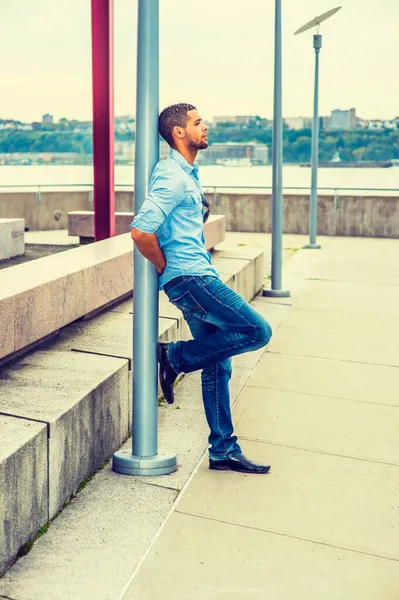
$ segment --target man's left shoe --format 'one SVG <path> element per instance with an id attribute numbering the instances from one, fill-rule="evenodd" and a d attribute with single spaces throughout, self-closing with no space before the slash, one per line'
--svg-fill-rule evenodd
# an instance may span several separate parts
<path id="1" fill-rule="evenodd" d="M 170 404 L 174 404 L 174 384 L 178 376 L 178 375 L 171 366 L 168 359 L 168 343 L 157 343 L 156 352 L 157 360 L 159 363 L 159 378 L 162 391 L 167 402 Z"/>
<path id="2" fill-rule="evenodd" d="M 209 468 L 212 470 L 230 470 L 245 473 L 264 474 L 268 473 L 271 467 L 270 465 L 261 465 L 254 463 L 246 458 L 243 454 L 238 454 L 227 459 L 221 460 L 215 460 L 209 459 Z"/>

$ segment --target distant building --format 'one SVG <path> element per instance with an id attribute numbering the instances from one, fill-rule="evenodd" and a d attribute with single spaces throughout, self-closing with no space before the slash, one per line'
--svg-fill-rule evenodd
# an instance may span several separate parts
<path id="1" fill-rule="evenodd" d="M 13 121 L 3 121 L 1 122 L 0 123 L 0 129 L 4 130 L 11 129 L 16 129 L 17 127 L 15 122 Z"/>
<path id="2" fill-rule="evenodd" d="M 123 115 L 121 116 L 117 116 L 115 117 L 115 121 L 124 122 L 128 122 L 135 121 L 135 119 L 133 115 Z"/>
<path id="3" fill-rule="evenodd" d="M 320 129 L 327 130 L 329 129 L 330 119 L 330 117 L 328 116 L 321 116 L 319 120 Z"/>
<path id="4" fill-rule="evenodd" d="M 253 162 L 257 164 L 267 164 L 269 161 L 268 153 L 268 149 L 267 145 L 263 144 L 255 144 L 253 150 Z"/>
<path id="5" fill-rule="evenodd" d="M 297 130 L 306 129 L 310 129 L 312 126 L 312 121 L 310 118 L 304 117 L 291 117 L 289 118 L 284 118 L 284 122 L 288 129 Z"/>
<path id="6" fill-rule="evenodd" d="M 373 119 L 369 121 L 369 129 L 372 130 L 383 130 L 384 128 L 384 121 L 377 119 Z"/>
<path id="7" fill-rule="evenodd" d="M 42 123 L 45 124 L 53 124 L 53 115 L 49 114 L 44 114 L 42 117 Z"/>
<path id="8" fill-rule="evenodd" d="M 115 157 L 130 162 L 134 161 L 135 155 L 135 142 L 131 141 L 115 141 L 114 147 Z"/>
<path id="9" fill-rule="evenodd" d="M 356 128 L 356 108 L 352 108 L 348 110 L 341 110 L 337 109 L 332 111 L 329 121 L 329 130 L 350 130 Z"/>
<path id="10" fill-rule="evenodd" d="M 225 123 L 230 123 L 242 125 L 247 125 L 249 124 L 256 119 L 254 116 L 215 116 L 217 117 L 213 117 L 213 120 L 214 124 Z"/>
<path id="11" fill-rule="evenodd" d="M 368 129 L 369 127 L 369 122 L 368 120 L 357 117 L 356 120 L 356 127 L 362 129 Z"/>
<path id="12" fill-rule="evenodd" d="M 211 164 L 228 164 L 229 161 L 233 161 L 236 166 L 248 164 L 268 164 L 268 148 L 266 144 L 250 143 L 243 143 L 225 142 L 223 143 L 214 143 L 210 145 L 208 149 L 201 153 L 200 158 L 200 162 Z"/>

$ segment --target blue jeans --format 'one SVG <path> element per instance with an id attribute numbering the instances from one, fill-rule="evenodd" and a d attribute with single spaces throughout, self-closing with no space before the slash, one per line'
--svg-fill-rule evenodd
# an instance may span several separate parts
<path id="1" fill-rule="evenodd" d="M 220 460 L 241 453 L 233 428 L 230 403 L 229 384 L 232 372 L 231 361 L 232 356 L 261 348 L 269 342 L 272 332 L 270 325 L 239 295 L 214 276 L 182 276 L 167 283 L 164 287 L 165 292 L 173 304 L 181 310 L 193 336 L 194 340 L 173 342 L 169 343 L 168 354 L 170 364 L 177 373 L 187 373 L 202 369 L 202 394 L 207 421 L 210 429 L 209 444 L 209 454 L 211 459 Z"/>

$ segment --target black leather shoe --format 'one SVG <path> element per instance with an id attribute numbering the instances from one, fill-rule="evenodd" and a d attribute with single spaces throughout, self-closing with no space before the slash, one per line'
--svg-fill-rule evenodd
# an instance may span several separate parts
<path id="1" fill-rule="evenodd" d="M 160 366 L 159 371 L 159 377 L 162 391 L 167 402 L 170 404 L 174 404 L 174 384 L 178 375 L 170 365 L 167 353 L 168 343 L 157 343 L 156 354 Z"/>
<path id="2" fill-rule="evenodd" d="M 249 460 L 242 454 L 239 454 L 224 460 L 215 460 L 209 459 L 209 468 L 212 470 L 231 470 L 246 473 L 264 474 L 268 473 L 271 467 L 270 465 L 261 465 L 254 463 Z"/>

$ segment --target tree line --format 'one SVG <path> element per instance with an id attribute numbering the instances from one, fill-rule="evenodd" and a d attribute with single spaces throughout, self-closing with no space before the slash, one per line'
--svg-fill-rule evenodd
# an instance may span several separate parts
<path id="1" fill-rule="evenodd" d="M 399 159 L 399 130 L 390 130 L 374 131 L 357 129 L 350 131 L 336 131 L 320 130 L 320 160 L 331 160 L 338 151 L 342 161 L 379 160 Z M 40 131 L 3 130 L 0 133 L 0 153 L 22 153 L 69 152 L 87 155 L 92 153 L 92 138 L 90 130 L 78 133 L 66 130 Z M 251 125 L 241 126 L 230 124 L 222 124 L 210 129 L 208 136 L 210 142 L 239 142 L 244 143 L 255 142 L 267 144 L 271 150 L 272 138 L 272 130 L 263 126 L 258 122 Z M 293 130 L 285 129 L 283 133 L 283 153 L 285 162 L 298 163 L 311 161 L 311 130 Z M 134 141 L 134 132 L 124 132 L 115 134 L 115 140 Z"/>

